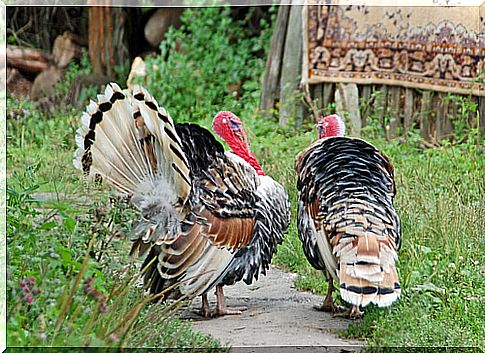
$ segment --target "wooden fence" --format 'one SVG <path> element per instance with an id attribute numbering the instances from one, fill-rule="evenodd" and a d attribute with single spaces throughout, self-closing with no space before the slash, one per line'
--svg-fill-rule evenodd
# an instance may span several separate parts
<path id="1" fill-rule="evenodd" d="M 415 128 L 419 129 L 421 137 L 428 141 L 438 141 L 444 138 L 452 138 L 456 128 L 476 128 L 479 124 L 483 131 L 485 124 L 485 101 L 484 97 L 458 95 L 440 92 L 395 86 L 381 85 L 357 85 L 358 91 L 358 102 L 344 102 L 343 110 L 349 112 L 353 110 L 350 106 L 357 106 L 360 114 L 360 124 L 362 128 L 370 124 L 370 118 L 377 119 L 377 123 L 384 128 L 387 138 L 393 138 L 405 134 L 408 130 Z M 336 83 L 323 83 L 310 85 L 310 96 L 319 115 L 331 114 L 337 112 L 336 92 L 342 84 Z M 309 108 L 303 118 L 308 119 L 314 119 L 315 115 Z M 359 130 L 353 132 L 359 135 Z"/>
<path id="2" fill-rule="evenodd" d="M 454 136 L 456 127 L 461 129 L 479 126 L 483 135 L 485 131 L 485 97 L 479 96 L 446 93 L 428 90 L 391 85 L 375 84 L 311 83 L 306 87 L 301 85 L 302 64 L 304 67 L 304 37 L 302 29 L 302 14 L 304 7 L 296 5 L 290 6 L 281 5 L 279 9 L 267 62 L 260 103 L 260 109 L 268 115 L 275 111 L 279 111 L 279 124 L 285 125 L 294 120 L 298 126 L 304 120 L 314 121 L 321 115 L 335 112 L 339 107 L 352 115 L 353 109 L 359 121 L 354 123 L 360 127 L 354 133 L 358 134 L 361 127 L 368 125 L 370 118 L 377 119 L 379 124 L 383 127 L 387 137 L 392 138 L 404 134 L 413 127 L 418 128 L 422 137 L 431 142 Z M 338 102 L 338 98 L 343 96 L 341 92 L 352 85 L 357 93 L 353 95 L 351 101 Z M 306 104 L 299 104 L 295 98 L 299 95 L 305 97 Z"/>

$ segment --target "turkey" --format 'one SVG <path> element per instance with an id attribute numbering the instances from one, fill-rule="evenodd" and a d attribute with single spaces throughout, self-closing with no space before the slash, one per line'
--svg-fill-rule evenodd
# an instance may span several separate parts
<path id="1" fill-rule="evenodd" d="M 257 189 L 260 201 L 255 206 L 254 227 L 252 240 L 248 246 L 244 247 L 237 252 L 229 267 L 228 271 L 216 289 L 217 300 L 218 304 L 216 314 L 224 308 L 223 285 L 232 285 L 241 280 L 250 285 L 253 279 L 257 280 L 260 272 L 265 276 L 273 256 L 277 250 L 277 245 L 281 244 L 288 229 L 290 221 L 290 206 L 288 196 L 283 186 L 264 173 L 249 145 L 240 119 L 232 113 L 223 111 L 217 114 L 213 122 L 213 130 L 228 144 L 232 151 L 227 152 L 228 158 L 242 158 L 253 167 L 257 173 L 260 184 Z M 226 313 L 238 314 L 247 308 L 242 307 Z"/>
<path id="2" fill-rule="evenodd" d="M 298 232 L 306 256 L 311 265 L 324 273 L 328 283 L 328 290 L 323 305 L 317 309 L 335 312 L 332 294 L 334 289 L 333 280 L 338 281 L 342 300 L 352 305 L 351 309 L 343 315 L 350 318 L 360 317 L 363 313 L 360 308 L 372 303 L 380 307 L 387 307 L 399 298 L 401 291 L 396 269 L 397 253 L 401 247 L 400 220 L 393 206 L 393 198 L 396 192 L 393 167 L 388 158 L 369 143 L 357 138 L 344 137 L 345 125 L 341 118 L 336 115 L 324 117 L 317 125 L 319 139 L 313 143 L 296 157 L 296 163 L 298 198 Z"/>
<path id="3" fill-rule="evenodd" d="M 214 125 L 219 133 L 234 149 L 236 154 L 225 152 L 223 147 L 208 130 L 194 124 L 174 124 L 170 116 L 143 87 L 134 86 L 132 90 L 122 90 L 116 83 L 109 83 L 103 95 L 98 95 L 97 102 L 91 101 L 82 117 L 82 126 L 78 129 L 76 139 L 77 147 L 73 162 L 75 167 L 83 171 L 91 179 L 101 178 L 132 203 L 140 212 L 140 217 L 134 224 L 130 237 L 133 242 L 130 255 L 144 260 L 144 285 L 153 294 L 164 291 L 164 297 L 187 298 L 203 295 L 202 313 L 207 316 L 212 314 L 208 307 L 207 292 L 218 284 L 231 284 L 242 278 L 248 281 L 267 268 L 272 255 L 286 230 L 288 209 L 287 195 L 282 186 L 265 176 L 245 140 L 231 141 L 243 133 L 242 126 L 231 125 L 233 120 L 215 118 Z M 224 306 L 222 287 L 217 288 L 218 303 L 215 313 L 219 315 L 233 313 Z"/>

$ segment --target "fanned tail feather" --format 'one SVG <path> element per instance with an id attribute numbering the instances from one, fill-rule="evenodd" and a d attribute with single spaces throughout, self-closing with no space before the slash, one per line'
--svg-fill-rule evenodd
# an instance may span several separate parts
<path id="1" fill-rule="evenodd" d="M 401 291 L 395 266 L 395 261 L 397 258 L 397 253 L 388 246 L 374 234 L 366 234 L 360 236 L 357 240 L 346 242 L 342 239 L 338 247 L 334 249 L 340 253 L 338 275 L 340 283 L 340 292 L 343 300 L 354 305 L 360 305 L 364 307 L 371 303 L 375 304 L 380 307 L 386 307 L 390 305 L 400 297 Z"/>
<path id="2" fill-rule="evenodd" d="M 78 129 L 76 140 L 78 146 L 73 162 L 74 166 L 92 177 L 100 175 L 118 191 L 130 196 L 136 195 L 141 196 L 152 193 L 161 184 L 174 192 L 179 205 L 185 204 L 191 189 L 191 177 L 186 157 L 182 151 L 180 139 L 175 131 L 173 122 L 170 116 L 163 108 L 159 108 L 152 96 L 143 87 L 135 86 L 132 92 L 128 90 L 123 91 L 116 83 L 110 83 L 103 94 L 97 96 L 97 102 L 91 101 L 82 117 L 82 126 Z"/>

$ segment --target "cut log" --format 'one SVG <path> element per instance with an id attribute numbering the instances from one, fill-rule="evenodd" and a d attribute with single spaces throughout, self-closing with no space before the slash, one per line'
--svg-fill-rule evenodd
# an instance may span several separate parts
<path id="1" fill-rule="evenodd" d="M 165 37 L 165 35 L 170 27 L 178 28 L 181 24 L 180 18 L 183 12 L 184 8 L 170 7 L 164 7 L 156 10 L 156 11 L 150 18 L 145 26 L 144 31 L 145 38 L 149 44 L 154 47 L 158 47 Z"/>
<path id="2" fill-rule="evenodd" d="M 266 64 L 265 77 L 264 75 L 263 84 L 260 101 L 260 108 L 263 112 L 265 116 L 270 116 L 276 100 L 279 98 L 279 84 L 283 53 L 287 29 L 290 7 L 286 5 L 281 5 L 279 8 L 274 31 L 272 36 L 271 45 Z"/>
<path id="3" fill-rule="evenodd" d="M 75 37 L 68 32 L 64 32 L 63 36 L 59 36 L 55 39 L 52 51 L 53 58 L 56 65 L 62 68 L 66 67 L 73 58 L 80 58 L 82 54 L 82 50 L 81 46 L 77 44 Z"/>
<path id="4" fill-rule="evenodd" d="M 51 66 L 46 70 L 39 74 L 35 79 L 31 89 L 30 98 L 35 101 L 41 98 L 46 97 L 52 96 L 54 92 L 54 88 L 56 84 L 62 77 L 63 73 L 61 69 L 55 66 Z"/>
<path id="5" fill-rule="evenodd" d="M 137 77 L 140 78 L 144 79 L 145 82 L 142 84 L 146 84 L 146 65 L 144 61 L 141 57 L 136 57 L 133 62 L 131 68 L 128 78 L 126 83 L 128 88 L 133 89 L 135 84 L 134 82 Z"/>
<path id="6" fill-rule="evenodd" d="M 7 82 L 6 80 L 7 89 L 7 93 L 11 96 L 17 99 L 24 99 L 29 97 L 32 86 L 32 82 L 23 76 L 17 69 L 13 68 L 6 68 L 6 74 Z"/>
<path id="7" fill-rule="evenodd" d="M 15 68 L 22 72 L 36 74 L 41 72 L 47 69 L 52 59 L 51 55 L 40 50 L 36 49 L 24 48 L 13 46 L 7 46 L 6 51 L 7 62 L 7 66 Z"/>

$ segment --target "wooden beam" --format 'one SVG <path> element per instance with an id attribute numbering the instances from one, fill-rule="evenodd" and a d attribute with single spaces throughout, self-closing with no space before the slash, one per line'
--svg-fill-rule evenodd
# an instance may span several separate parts
<path id="1" fill-rule="evenodd" d="M 279 125 L 286 126 L 290 117 L 295 119 L 296 122 L 302 119 L 301 115 L 302 111 L 302 104 L 298 104 L 296 100 L 296 95 L 301 78 L 302 66 L 302 48 L 303 44 L 302 21 L 302 14 L 303 6 L 299 5 L 293 5 L 290 9 L 288 24 L 289 29 L 286 35 L 285 45 L 283 55 L 283 60 L 281 69 L 280 98 L 280 106 Z"/>
<path id="2" fill-rule="evenodd" d="M 281 5 L 279 8 L 274 30 L 272 37 L 271 44 L 266 63 L 266 67 L 261 94 L 259 106 L 265 116 L 270 116 L 276 100 L 279 96 L 279 87 L 280 75 L 284 45 L 287 31 L 290 6 L 286 5 Z"/>

